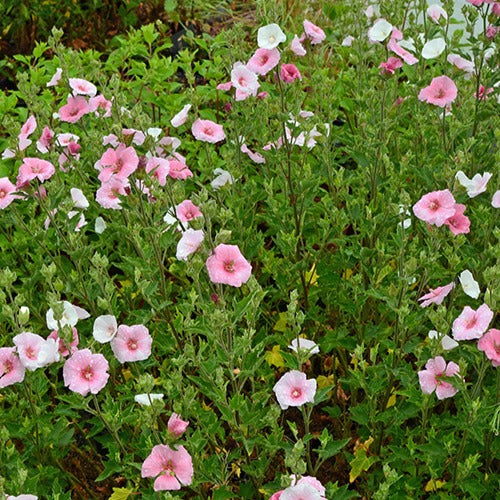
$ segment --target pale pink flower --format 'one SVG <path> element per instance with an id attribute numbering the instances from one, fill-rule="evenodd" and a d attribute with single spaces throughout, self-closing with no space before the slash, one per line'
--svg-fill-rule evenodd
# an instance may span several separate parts
<path id="1" fill-rule="evenodd" d="M 27 157 L 23 159 L 23 163 L 19 168 L 17 180 L 17 184 L 20 185 L 27 183 L 36 178 L 41 182 L 49 179 L 55 172 L 55 168 L 51 162 L 37 158 Z"/>
<path id="2" fill-rule="evenodd" d="M 352 35 L 348 35 L 343 39 L 341 44 L 342 46 L 351 47 L 355 39 Z"/>
<path id="3" fill-rule="evenodd" d="M 45 126 L 40 137 L 36 144 L 38 151 L 42 153 L 47 153 L 51 144 L 51 142 L 54 136 L 54 133 L 49 127 Z"/>
<path id="4" fill-rule="evenodd" d="M 121 200 L 118 195 L 124 196 L 128 196 L 127 188 L 129 188 L 129 184 L 127 179 L 120 178 L 113 176 L 106 182 L 102 183 L 100 188 L 96 191 L 96 200 L 102 207 L 112 209 L 121 209 Z"/>
<path id="5" fill-rule="evenodd" d="M 17 352 L 20 360 L 24 367 L 31 371 L 33 371 L 59 360 L 58 345 L 54 339 L 45 339 L 38 335 L 30 332 L 24 332 L 14 337 L 13 342 L 17 348 Z"/>
<path id="6" fill-rule="evenodd" d="M 69 96 L 68 99 L 67 104 L 61 107 L 58 112 L 59 120 L 70 123 L 75 123 L 80 120 L 81 117 L 90 112 L 90 108 L 89 104 L 84 96 Z"/>
<path id="7" fill-rule="evenodd" d="M 146 137 L 144 133 L 141 131 L 136 129 L 130 128 L 123 128 L 122 131 L 122 135 L 125 137 L 132 136 L 132 141 L 135 145 L 139 146 L 143 145 L 144 142 Z"/>
<path id="8" fill-rule="evenodd" d="M 176 450 L 171 449 L 168 445 L 157 445 L 153 447 L 151 454 L 145 460 L 142 465 L 141 472 L 141 477 L 156 477 L 154 484 L 154 491 L 169 490 L 179 490 L 182 486 L 191 485 L 194 471 L 191 457 L 184 446 L 178 446 Z"/>
<path id="9" fill-rule="evenodd" d="M 73 91 L 73 95 L 86 95 L 92 97 L 96 96 L 97 90 L 95 85 L 88 81 L 84 79 L 76 78 L 69 78 L 69 84 Z"/>
<path id="10" fill-rule="evenodd" d="M 443 302 L 444 298 L 448 295 L 455 286 L 454 281 L 444 286 L 438 287 L 436 289 L 432 289 L 426 294 L 419 298 L 418 301 L 424 301 L 420 305 L 422 307 L 426 307 L 433 303 L 439 305 Z"/>
<path id="11" fill-rule="evenodd" d="M 216 87 L 217 90 L 225 91 L 229 91 L 232 87 L 232 83 L 230 80 L 229 82 L 218 84 Z"/>
<path id="12" fill-rule="evenodd" d="M 462 186 L 466 188 L 468 196 L 472 198 L 486 191 L 486 187 L 488 183 L 492 176 L 493 175 L 487 172 L 481 174 L 477 174 L 470 180 L 462 171 L 458 171 L 455 177 Z"/>
<path id="13" fill-rule="evenodd" d="M 454 396 L 459 391 L 449 382 L 445 379 L 459 375 L 459 367 L 455 362 L 450 362 L 447 364 L 443 357 L 438 356 L 428 360 L 425 366 L 425 370 L 418 371 L 419 380 L 422 391 L 426 394 L 430 394 L 435 391 L 438 398 L 440 400 Z"/>
<path id="14" fill-rule="evenodd" d="M 317 383 L 316 379 L 307 379 L 305 373 L 297 370 L 293 370 L 283 375 L 273 388 L 280 407 L 285 410 L 290 406 L 298 407 L 308 402 L 314 403 L 314 398 L 316 393 Z"/>
<path id="15" fill-rule="evenodd" d="M 98 176 L 98 179 L 102 182 L 108 182 L 113 174 L 116 178 L 124 179 L 128 178 L 137 168 L 139 161 L 138 155 L 133 147 L 128 147 L 124 144 L 120 144 L 116 149 L 108 148 L 97 163 L 102 167 L 103 167 Z"/>
<path id="16" fill-rule="evenodd" d="M 469 3 L 475 6 L 480 6 L 486 3 L 492 3 L 492 0 L 465 0 Z"/>
<path id="17" fill-rule="evenodd" d="M 176 215 L 178 220 L 182 222 L 188 222 L 194 219 L 194 218 L 203 217 L 203 215 L 197 206 L 190 200 L 185 200 L 176 206 Z"/>
<path id="18" fill-rule="evenodd" d="M 286 83 L 293 83 L 297 79 L 302 80 L 302 77 L 297 67 L 293 64 L 282 64 L 280 68 L 280 79 Z"/>
<path id="19" fill-rule="evenodd" d="M 493 196 L 491 203 L 491 205 L 495 208 L 500 208 L 500 190 L 497 190 Z"/>
<path id="20" fill-rule="evenodd" d="M 326 36 L 323 30 L 314 24 L 308 21 L 309 20 L 304 20 L 303 23 L 304 31 L 307 37 L 313 45 L 321 43 L 325 40 Z"/>
<path id="21" fill-rule="evenodd" d="M 453 80 L 446 76 L 434 77 L 430 85 L 421 90 L 418 96 L 419 100 L 427 102 L 443 108 L 453 102 L 457 96 L 457 88 Z"/>
<path id="22" fill-rule="evenodd" d="M 23 125 L 18 136 L 19 142 L 19 150 L 22 151 L 33 142 L 27 138 L 36 130 L 37 124 L 35 117 L 32 115 L 30 115 L 26 122 Z"/>
<path id="23" fill-rule="evenodd" d="M 172 178 L 181 180 L 185 180 L 189 177 L 193 177 L 193 173 L 186 164 L 176 159 L 169 159 L 169 170 L 168 175 Z"/>
<path id="24" fill-rule="evenodd" d="M 186 430 L 190 422 L 182 420 L 178 414 L 172 413 L 169 419 L 167 424 L 167 428 L 169 433 L 176 437 L 180 437 Z"/>
<path id="25" fill-rule="evenodd" d="M 105 387 L 109 378 L 108 370 L 109 366 L 108 362 L 102 354 L 94 354 L 87 348 L 82 350 L 77 350 L 65 363 L 63 369 L 63 374 L 64 384 L 71 390 L 85 396 L 90 392 L 96 394 Z"/>
<path id="26" fill-rule="evenodd" d="M 101 315 L 95 319 L 93 329 L 93 336 L 96 341 L 100 343 L 105 343 L 110 342 L 114 338 L 117 333 L 118 329 L 116 317 L 112 315 Z"/>
<path id="27" fill-rule="evenodd" d="M 66 345 L 63 341 L 59 336 L 57 330 L 53 330 L 48 336 L 47 339 L 52 339 L 57 345 L 59 354 L 64 357 L 68 356 L 70 353 Z M 71 354 L 75 353 L 79 342 L 79 338 L 77 330 L 75 327 L 72 327 L 72 339 L 70 344 Z"/>
<path id="28" fill-rule="evenodd" d="M 320 352 L 319 346 L 313 341 L 303 338 L 294 338 L 291 343 L 288 347 L 295 352 L 300 352 L 298 351 L 304 352 L 308 354 L 315 354 Z"/>
<path id="29" fill-rule="evenodd" d="M 265 75 L 270 71 L 279 63 L 280 59 L 280 51 L 276 48 L 272 49 L 258 48 L 247 63 L 246 68 L 250 71 L 256 73 L 260 75 Z"/>
<path id="30" fill-rule="evenodd" d="M 391 24 L 384 19 L 378 19 L 368 31 L 368 38 L 372 43 L 377 42 L 381 42 L 391 35 L 393 28 Z"/>
<path id="31" fill-rule="evenodd" d="M 281 500 L 326 500 L 315 487 L 310 484 L 306 483 L 301 483 L 294 486 L 290 486 L 284 490 L 279 498 Z"/>
<path id="32" fill-rule="evenodd" d="M 98 116 L 101 114 L 103 115 L 101 116 L 106 118 L 111 116 L 112 102 L 104 97 L 102 94 L 89 98 L 89 111 L 93 113 Z"/>
<path id="33" fill-rule="evenodd" d="M 257 39 L 259 48 L 264 48 L 270 50 L 274 49 L 281 43 L 286 41 L 286 36 L 281 29 L 276 23 L 274 23 L 258 28 L 258 34 Z"/>
<path id="34" fill-rule="evenodd" d="M 428 7 L 426 13 L 427 11 L 427 14 L 434 23 L 439 24 L 439 21 L 442 16 L 446 21 L 448 18 L 447 12 L 438 4 L 433 4 Z"/>
<path id="35" fill-rule="evenodd" d="M 482 304 L 476 311 L 468 306 L 465 306 L 462 312 L 454 321 L 452 327 L 452 335 L 455 340 L 466 340 L 477 339 L 481 337 L 487 329 L 494 315 L 493 311 L 489 308 L 487 304 Z"/>
<path id="36" fill-rule="evenodd" d="M 73 202 L 73 206 L 76 208 L 82 209 L 86 209 L 89 207 L 89 203 L 87 199 L 81 189 L 77 188 L 71 188 L 70 191 L 71 197 Z"/>
<path id="37" fill-rule="evenodd" d="M 487 358 L 491 360 L 494 367 L 500 366 L 500 330 L 493 328 L 488 331 L 479 339 L 478 344 L 478 349 L 484 352 Z"/>
<path id="38" fill-rule="evenodd" d="M 241 148 L 241 152 L 242 152 L 248 155 L 251 160 L 258 164 L 264 164 L 265 162 L 265 158 L 259 153 L 251 151 L 245 144 L 242 144 Z"/>
<path id="39" fill-rule="evenodd" d="M 25 368 L 16 353 L 14 347 L 4 347 L 0 349 L 0 388 L 3 388 L 19 382 L 23 382 L 25 375 Z"/>
<path id="40" fill-rule="evenodd" d="M 47 82 L 46 86 L 49 87 L 57 85 L 62 75 L 62 68 L 57 68 L 56 71 L 51 78 L 52 79 L 48 82 Z"/>
<path id="41" fill-rule="evenodd" d="M 321 483 L 319 480 L 312 476 L 303 476 L 298 480 L 296 475 L 291 475 L 292 482 L 292 486 L 303 484 L 307 484 L 313 487 L 323 496 L 325 495 L 326 491 L 325 487 Z"/>
<path id="42" fill-rule="evenodd" d="M 152 338 L 147 328 L 142 324 L 129 326 L 123 325 L 118 326 L 118 331 L 115 337 L 111 341 L 111 347 L 114 354 L 120 363 L 139 361 L 147 359 L 151 354 Z"/>
<path id="43" fill-rule="evenodd" d="M 454 204 L 454 214 L 450 217 L 445 220 L 444 224 L 447 225 L 454 235 L 461 234 L 466 234 L 470 232 L 470 221 L 468 217 L 464 215 L 464 211 L 466 210 L 466 206 L 463 204 Z"/>
<path id="44" fill-rule="evenodd" d="M 192 132 L 194 137 L 198 140 L 211 143 L 216 143 L 221 141 L 225 139 L 225 134 L 222 125 L 217 124 L 211 120 L 207 120 L 197 119 L 192 126 Z"/>
<path id="45" fill-rule="evenodd" d="M 234 177 L 227 171 L 220 168 L 216 168 L 213 173 L 217 176 L 212 180 L 211 185 L 213 189 L 217 190 L 227 184 L 234 184 Z"/>
<path id="46" fill-rule="evenodd" d="M 387 48 L 403 59 L 403 61 L 409 65 L 417 64 L 418 60 L 415 56 L 398 44 L 395 38 L 391 38 L 387 44 Z"/>
<path id="47" fill-rule="evenodd" d="M 300 41 L 298 36 L 296 35 L 295 35 L 291 43 L 290 47 L 293 53 L 298 56 L 303 56 L 307 53 L 305 49 Z"/>
<path id="48" fill-rule="evenodd" d="M 68 325 L 72 327 L 76 325 L 79 319 L 78 311 L 71 303 L 67 301 L 63 301 L 63 314 L 60 320 L 56 320 L 54 317 L 54 312 L 52 308 L 49 309 L 46 314 L 46 321 L 48 329 L 53 330 L 58 330 L 58 329 Z"/>
<path id="49" fill-rule="evenodd" d="M 387 61 L 385 62 L 380 63 L 379 68 L 381 68 L 381 74 L 389 75 L 394 73 L 396 69 L 400 68 L 403 66 L 403 62 L 398 58 L 394 57 L 389 57 Z"/>
<path id="50" fill-rule="evenodd" d="M 82 320 L 86 319 L 90 317 L 90 313 L 81 307 L 74 305 L 73 306 L 73 307 L 76 312 L 78 319 L 78 320 Z"/>
<path id="51" fill-rule="evenodd" d="M 200 246 L 204 239 L 204 234 L 202 230 L 185 229 L 182 234 L 182 236 L 177 245 L 176 254 L 176 259 L 187 261 L 187 257 L 195 252 Z"/>
<path id="52" fill-rule="evenodd" d="M 176 114 L 171 120 L 171 125 L 176 128 L 184 124 L 187 120 L 188 113 L 192 106 L 191 104 L 186 104 L 179 113 Z"/>
<path id="53" fill-rule="evenodd" d="M 447 57 L 447 61 L 455 66 L 459 69 L 464 71 L 468 73 L 472 73 L 475 71 L 475 67 L 474 63 L 470 61 L 465 59 L 459 55 L 451 53 Z"/>
<path id="54" fill-rule="evenodd" d="M 20 196 L 12 194 L 17 190 L 16 186 L 12 183 L 10 181 L 7 177 L 2 177 L 0 180 L 0 209 L 4 209 L 12 203 L 14 200 Z"/>
<path id="55" fill-rule="evenodd" d="M 149 157 L 146 163 L 146 172 L 151 174 L 151 176 L 157 179 L 160 186 L 165 186 L 167 177 L 170 172 L 170 164 L 168 160 L 163 158 L 157 157 Z"/>
<path id="56" fill-rule="evenodd" d="M 455 200 L 451 192 L 448 190 L 435 191 L 424 195 L 413 207 L 413 211 L 416 217 L 430 224 L 434 224 L 439 227 L 443 225 L 447 219 L 454 216 L 456 211 L 455 204 Z"/>
<path id="57" fill-rule="evenodd" d="M 243 64 L 240 62 L 236 62 L 233 67 L 231 74 L 231 80 L 233 87 L 248 95 L 253 95 L 254 97 L 257 93 L 257 90 L 260 85 L 258 81 L 257 74 L 249 69 Z"/>
<path id="58" fill-rule="evenodd" d="M 241 253 L 237 245 L 220 244 L 214 249 L 214 253 L 206 260 L 206 265 L 210 279 L 214 283 L 221 283 L 236 287 L 240 287 L 250 279 L 252 268 L 250 264 Z"/>

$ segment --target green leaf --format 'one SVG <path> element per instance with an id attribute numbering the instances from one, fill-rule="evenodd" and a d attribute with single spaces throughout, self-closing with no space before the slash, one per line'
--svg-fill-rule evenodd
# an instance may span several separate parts
<path id="1" fill-rule="evenodd" d="M 109 498 L 108 500 L 125 500 L 134 492 L 125 488 L 118 488 L 114 487 L 113 489 L 113 493 Z"/>
<path id="2" fill-rule="evenodd" d="M 122 469 L 122 465 L 118 463 L 113 461 L 110 461 L 105 463 L 105 467 L 104 469 L 101 473 L 95 480 L 97 482 L 102 481 L 106 479 L 112 475 L 121 471 Z"/>
<path id="3" fill-rule="evenodd" d="M 164 8 L 165 12 L 170 13 L 172 13 L 177 7 L 177 0 L 165 0 L 164 3 Z"/>
<path id="4" fill-rule="evenodd" d="M 354 459 L 350 462 L 351 470 L 349 476 L 349 481 L 350 483 L 354 482 L 359 475 L 363 472 L 366 472 L 376 460 L 375 457 L 368 457 L 365 450 L 363 448 L 359 448 L 359 449 L 355 451 L 355 455 Z"/>
<path id="5" fill-rule="evenodd" d="M 317 453 L 320 458 L 325 459 L 332 457 L 339 453 L 341 449 L 345 447 L 349 442 L 351 438 L 345 438 L 347 439 L 333 441 L 328 443 L 324 449 L 316 449 Z"/>

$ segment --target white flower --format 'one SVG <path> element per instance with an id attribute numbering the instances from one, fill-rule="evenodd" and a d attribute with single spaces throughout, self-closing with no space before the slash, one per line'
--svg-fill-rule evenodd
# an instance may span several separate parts
<path id="1" fill-rule="evenodd" d="M 85 209 L 89 207 L 89 203 L 87 199 L 83 193 L 79 188 L 71 188 L 70 191 L 72 199 L 74 203 L 74 207 L 77 208 Z"/>
<path id="2" fill-rule="evenodd" d="M 180 240 L 177 245 L 176 256 L 177 259 L 187 261 L 188 256 L 195 252 L 199 247 L 203 241 L 204 237 L 203 230 L 198 230 L 188 229 L 184 231 Z"/>
<path id="3" fill-rule="evenodd" d="M 491 203 L 491 205 L 495 208 L 500 208 L 500 190 L 497 190 L 493 196 Z"/>
<path id="4" fill-rule="evenodd" d="M 433 59 L 441 55 L 444 50 L 446 46 L 446 41 L 442 38 L 437 38 L 426 42 L 422 50 L 422 57 L 425 59 Z"/>
<path id="5" fill-rule="evenodd" d="M 430 330 L 428 334 L 429 339 L 437 339 L 441 341 L 442 348 L 447 351 L 452 349 L 458 346 L 460 344 L 453 339 L 447 335 L 443 335 L 440 333 L 434 330 Z"/>
<path id="6" fill-rule="evenodd" d="M 286 41 L 286 36 L 278 25 L 274 23 L 259 28 L 257 39 L 259 48 L 264 48 L 270 50 L 275 48 L 281 43 Z"/>
<path id="7" fill-rule="evenodd" d="M 472 73 L 475 71 L 475 67 L 474 63 L 456 54 L 448 54 L 447 59 L 448 63 L 455 65 L 459 69 L 464 71 L 468 73 Z"/>
<path id="8" fill-rule="evenodd" d="M 439 5 L 438 4 L 434 4 L 429 6 L 427 10 L 427 14 L 433 21 L 434 22 L 438 24 L 439 22 L 440 17 L 444 17 L 445 20 L 449 19 L 448 18 L 447 12 Z"/>
<path id="9" fill-rule="evenodd" d="M 103 218 L 99 216 L 95 220 L 95 232 L 98 234 L 102 234 L 106 228 L 107 227 L 106 223 Z"/>
<path id="10" fill-rule="evenodd" d="M 475 299 L 479 298 L 480 290 L 479 285 L 475 280 L 472 274 L 469 270 L 465 270 L 459 275 L 459 279 L 463 290 L 467 295 Z"/>
<path id="11" fill-rule="evenodd" d="M 234 180 L 233 176 L 227 171 L 220 168 L 215 168 L 214 173 L 216 176 L 211 183 L 212 188 L 216 190 L 227 184 L 233 184 Z"/>
<path id="12" fill-rule="evenodd" d="M 192 106 L 191 104 L 186 104 L 179 113 L 178 113 L 171 119 L 171 123 L 173 127 L 178 127 L 185 123 L 187 119 L 188 113 Z"/>
<path id="13" fill-rule="evenodd" d="M 462 171 L 458 171 L 455 177 L 460 184 L 465 188 L 469 197 L 472 198 L 486 191 L 486 187 L 488 183 L 492 176 L 493 175 L 487 172 L 481 174 L 477 174 L 470 180 Z"/>
<path id="14" fill-rule="evenodd" d="M 295 338 L 288 347 L 292 350 L 296 352 L 301 351 L 305 351 L 310 354 L 315 354 L 320 352 L 319 348 L 315 342 L 304 338 L 298 338 L 300 339 Z"/>
<path id="15" fill-rule="evenodd" d="M 350 47 L 355 39 L 353 36 L 349 35 L 345 37 L 340 45 Z"/>
<path id="16" fill-rule="evenodd" d="M 372 27 L 368 31 L 368 37 L 371 42 L 382 42 L 391 34 L 393 27 L 389 22 L 382 18 L 376 21 Z"/>
<path id="17" fill-rule="evenodd" d="M 134 400 L 139 404 L 146 406 L 151 406 L 152 401 L 157 400 L 162 400 L 164 396 L 164 394 L 160 393 L 156 394 L 152 393 L 142 393 L 144 394 L 139 394 L 135 396 L 134 395 Z"/>
<path id="18" fill-rule="evenodd" d="M 411 212 L 403 205 L 399 205 L 399 212 L 400 216 L 404 214 L 405 216 L 409 217 L 405 219 L 401 222 L 401 224 L 404 230 L 408 229 L 411 225 Z"/>
<path id="19" fill-rule="evenodd" d="M 77 311 L 73 305 L 67 301 L 63 301 L 64 310 L 61 320 L 54 320 L 54 313 L 51 307 L 47 312 L 46 317 L 47 327 L 51 330 L 58 330 L 64 326 L 68 325 L 72 327 L 75 326 L 78 321 L 78 315 Z"/>
<path id="20" fill-rule="evenodd" d="M 117 332 L 117 323 L 116 318 L 112 315 L 104 315 L 97 317 L 94 323 L 93 330 L 93 336 L 96 341 L 103 344 L 111 341 L 115 336 Z"/>
<path id="21" fill-rule="evenodd" d="M 281 493 L 280 500 L 298 500 L 302 499 L 315 500 L 323 500 L 325 497 L 322 496 L 318 490 L 311 485 L 307 483 L 303 483 L 287 488 Z"/>
<path id="22" fill-rule="evenodd" d="M 162 134 L 163 130 L 160 128 L 159 128 L 152 127 L 147 129 L 146 133 L 150 136 L 156 141 L 161 134 Z"/>

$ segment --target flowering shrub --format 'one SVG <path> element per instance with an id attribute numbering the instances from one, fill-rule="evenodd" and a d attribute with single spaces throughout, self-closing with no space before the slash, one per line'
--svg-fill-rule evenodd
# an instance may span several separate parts
<path id="1" fill-rule="evenodd" d="M 322 21 L 311 11 L 284 13 L 277 4 L 258 12 L 259 25 L 236 25 L 213 37 L 190 38 L 191 47 L 171 58 L 159 26 L 148 25 L 117 39 L 111 53 L 79 52 L 61 46 L 58 30 L 29 57 L 19 57 L 18 90 L 0 95 L 2 121 L 0 189 L 0 495 L 36 495 L 42 498 L 152 498 L 160 490 L 168 498 L 392 498 L 437 495 L 493 498 L 497 483 L 494 437 L 498 434 L 498 330 L 495 321 L 500 288 L 497 258 L 498 161 L 497 100 L 494 37 L 473 33 L 478 17 L 483 27 L 499 22 L 495 2 L 472 2 L 464 8 L 466 45 L 449 32 L 452 1 L 439 8 L 393 2 L 383 8 L 363 2 L 325 2 Z"/>

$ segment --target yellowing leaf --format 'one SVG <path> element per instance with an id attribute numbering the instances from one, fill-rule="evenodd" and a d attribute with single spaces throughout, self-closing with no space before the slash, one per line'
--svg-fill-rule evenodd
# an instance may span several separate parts
<path id="1" fill-rule="evenodd" d="M 279 318 L 273 328 L 274 331 L 283 332 L 285 332 L 287 328 L 286 314 L 285 312 L 281 312 L 280 314 L 279 312 Z"/>
<path id="2" fill-rule="evenodd" d="M 204 401 L 201 402 L 202 408 L 206 411 L 212 411 L 211 407 L 207 405 L 206 405 Z"/>
<path id="3" fill-rule="evenodd" d="M 396 395 L 394 392 L 394 387 L 391 391 L 391 394 L 388 400 L 386 405 L 386 409 L 391 407 L 395 405 L 396 401 Z"/>
<path id="4" fill-rule="evenodd" d="M 109 498 L 108 500 L 125 500 L 134 492 L 125 488 L 118 488 L 114 487 L 113 489 L 113 493 Z"/>
<path id="5" fill-rule="evenodd" d="M 326 377 L 320 374 L 317 378 L 317 385 L 319 389 L 324 389 L 322 388 L 334 386 L 334 379 L 333 375 Z"/>
<path id="6" fill-rule="evenodd" d="M 241 469 L 237 464 L 233 463 L 231 463 L 231 468 L 233 473 L 239 478 L 241 473 Z"/>
<path id="7" fill-rule="evenodd" d="M 318 286 L 317 283 L 319 276 L 316 272 L 316 263 L 314 263 L 309 271 L 305 273 L 306 282 L 311 286 Z"/>
<path id="8" fill-rule="evenodd" d="M 271 351 L 266 351 L 265 355 L 265 359 L 270 366 L 273 365 L 279 368 L 285 366 L 285 362 L 283 357 L 280 352 L 280 346 L 278 345 L 274 345 Z"/>
<path id="9" fill-rule="evenodd" d="M 351 277 L 353 273 L 353 270 L 351 269 L 346 269 L 343 274 L 343 277 L 345 280 L 349 280 Z"/>
<path id="10" fill-rule="evenodd" d="M 133 376 L 130 369 L 122 369 L 122 374 L 126 381 L 128 382 Z"/>
<path id="11" fill-rule="evenodd" d="M 371 435 L 364 443 L 358 440 L 355 444 L 354 448 L 355 452 L 355 456 L 357 450 L 364 450 L 365 452 L 369 451 L 370 445 L 373 443 L 374 439 Z"/>
<path id="12" fill-rule="evenodd" d="M 441 488 L 446 484 L 446 481 L 442 481 L 438 479 L 437 480 L 433 479 L 432 479 L 427 482 L 427 483 L 424 489 L 425 489 L 426 492 L 436 491 Z"/>
<path id="13" fill-rule="evenodd" d="M 350 462 L 351 470 L 349 474 L 349 482 L 351 483 L 355 481 L 359 476 L 362 472 L 366 472 L 376 460 L 374 457 L 369 457 L 366 455 L 366 451 L 364 447 L 368 442 L 368 441 L 372 442 L 374 438 L 370 438 L 366 443 L 354 451 L 354 459 Z"/>

